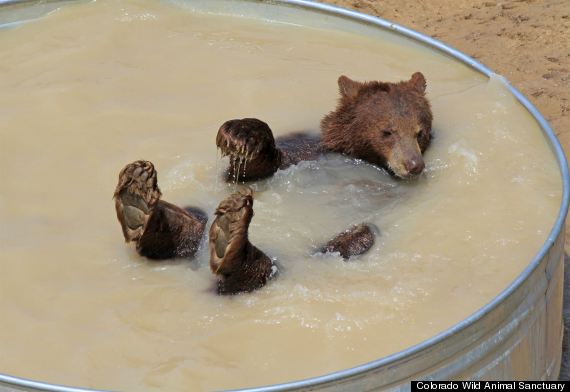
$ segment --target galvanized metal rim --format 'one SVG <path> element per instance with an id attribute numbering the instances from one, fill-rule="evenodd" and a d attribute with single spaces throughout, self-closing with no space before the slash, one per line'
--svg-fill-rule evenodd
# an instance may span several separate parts
<path id="1" fill-rule="evenodd" d="M 521 92 L 510 84 L 507 80 L 503 79 L 507 88 L 517 100 L 535 119 L 546 136 L 555 155 L 559 166 L 563 188 L 561 206 L 554 225 L 542 247 L 529 264 L 510 285 L 486 305 L 465 319 L 437 335 L 409 348 L 382 358 L 351 368 L 321 376 L 285 383 L 259 387 L 235 390 L 252 392 L 271 391 L 285 391 L 303 388 L 315 388 L 320 385 L 338 382 L 344 379 L 366 373 L 372 370 L 388 365 L 432 347 L 466 328 L 485 316 L 494 309 L 508 297 L 530 276 L 553 245 L 563 228 L 570 201 L 570 176 L 564 152 L 552 128 L 536 108 Z M 442 42 L 426 35 L 387 20 L 338 7 L 309 0 L 239 0 L 237 1 L 258 2 L 273 4 L 280 4 L 342 17 L 360 22 L 394 32 L 435 49 L 465 64 L 489 78 L 496 74 L 483 64 Z M 46 391 L 61 392 L 105 392 L 98 390 L 52 384 L 0 374 L 0 383 Z M 4 5 L 37 2 L 33 0 L 0 0 L 0 6 Z"/>

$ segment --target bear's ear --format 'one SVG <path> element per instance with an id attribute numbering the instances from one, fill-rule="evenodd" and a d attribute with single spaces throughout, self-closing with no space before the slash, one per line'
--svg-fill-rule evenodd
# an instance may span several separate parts
<path id="1" fill-rule="evenodd" d="M 353 80 L 344 75 L 341 75 L 338 80 L 339 91 L 342 97 L 353 98 L 357 96 L 358 92 L 362 85 L 362 83 Z"/>
<path id="2" fill-rule="evenodd" d="M 415 72 L 411 77 L 410 81 L 408 82 L 412 87 L 413 89 L 422 94 L 425 94 L 426 88 L 426 81 L 424 75 L 420 72 Z"/>

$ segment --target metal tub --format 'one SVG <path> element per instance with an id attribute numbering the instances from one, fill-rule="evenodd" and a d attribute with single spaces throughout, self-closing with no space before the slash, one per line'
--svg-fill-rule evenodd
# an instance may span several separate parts
<path id="1" fill-rule="evenodd" d="M 469 317 L 436 336 L 408 349 L 363 365 L 310 379 L 250 389 L 254 391 L 324 390 L 333 391 L 409 390 L 411 380 L 556 380 L 560 371 L 563 325 L 562 321 L 564 234 L 564 225 L 569 203 L 569 176 L 567 164 L 561 147 L 548 123 L 531 103 L 517 90 L 506 83 L 507 89 L 530 114 L 540 127 L 558 162 L 563 189 L 562 200 L 557 218 L 545 243 L 519 276 L 494 299 Z M 306 0 L 174 0 L 177 5 L 215 13 L 254 16 L 318 27 L 348 31 L 373 36 L 380 30 L 387 30 L 449 57 L 449 61 L 460 61 L 486 77 L 492 77 L 492 71 L 475 60 L 440 42 L 417 32 L 378 18 Z M 0 28 L 5 27 L 38 17 L 66 3 L 65 1 L 0 0 Z M 0 374 L 0 391 L 88 391 L 81 388 L 55 385 Z"/>

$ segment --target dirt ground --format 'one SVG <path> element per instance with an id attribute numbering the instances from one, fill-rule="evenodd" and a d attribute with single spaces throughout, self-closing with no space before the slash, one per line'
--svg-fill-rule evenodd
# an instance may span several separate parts
<path id="1" fill-rule="evenodd" d="M 511 0 L 499 1 L 465 0 L 323 0 L 322 1 L 384 18 L 434 37 L 471 56 L 505 77 L 534 103 L 551 124 L 567 155 L 570 159 L 570 0 Z M 570 381 L 570 258 L 566 257 L 565 302 L 564 312 L 566 321 L 565 352 L 560 378 Z M 570 230 L 566 231 L 566 254 L 570 253 Z"/>

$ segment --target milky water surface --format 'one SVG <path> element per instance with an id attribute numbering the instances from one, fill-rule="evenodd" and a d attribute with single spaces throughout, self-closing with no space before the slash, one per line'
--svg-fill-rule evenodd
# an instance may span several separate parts
<path id="1" fill-rule="evenodd" d="M 426 52 L 397 39 L 373 40 L 345 33 L 282 25 L 261 21 L 196 14 L 157 2 L 135 1 L 99 1 L 61 9 L 35 22 L 0 32 L 0 251 L 1 372 L 55 383 L 120 390 L 206 390 L 267 384 L 314 376 L 357 365 L 402 350 L 450 327 L 491 300 L 522 271 L 547 237 L 561 201 L 561 185 L 556 164 L 537 125 L 511 98 L 498 78 L 489 81 L 444 57 Z M 371 165 L 331 154 L 315 162 L 303 162 L 255 184 L 255 214 L 250 229 L 250 241 L 280 263 L 280 277 L 255 293 L 231 297 L 216 297 L 205 245 L 193 261 L 151 262 L 139 257 L 131 246 L 124 244 L 111 198 L 121 167 L 138 158 L 154 162 L 165 201 L 199 207 L 211 216 L 218 202 L 237 188 L 219 179 L 227 162 L 217 159 L 215 135 L 220 124 L 231 118 L 257 117 L 269 123 L 277 136 L 299 130 L 317 133 L 321 117 L 334 107 L 337 96 L 336 78 L 342 73 L 358 80 L 404 80 L 420 69 L 426 76 L 435 119 L 433 144 L 426 153 L 426 172 L 416 181 L 398 181 Z M 381 231 L 371 252 L 347 263 L 337 256 L 314 256 L 315 249 L 341 230 L 360 222 L 373 222 Z"/>

